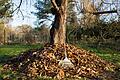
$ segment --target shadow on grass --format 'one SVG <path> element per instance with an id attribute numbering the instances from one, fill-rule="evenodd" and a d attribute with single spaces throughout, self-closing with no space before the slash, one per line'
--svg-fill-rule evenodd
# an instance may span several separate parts
<path id="1" fill-rule="evenodd" d="M 26 53 L 30 51 L 31 50 L 35 50 L 43 47 L 42 46 L 41 44 L 31 45 L 15 44 L 17 45 L 0 45 L 0 65 L 3 64 L 12 59 L 15 57 L 16 57 L 22 53 Z"/>
<path id="2" fill-rule="evenodd" d="M 16 56 L 14 55 L 1 55 L 0 58 L 0 65 L 2 65 L 6 63 L 14 57 Z"/>
<path id="3" fill-rule="evenodd" d="M 26 55 L 31 54 L 34 52 L 39 51 L 37 50 L 42 50 L 44 48 L 37 48 L 35 49 L 30 49 L 23 51 L 22 51 L 17 54 L 11 55 L 7 54 L 9 55 L 4 54 L 0 55 L 0 64 L 4 64 L 9 62 L 13 63 L 10 61 L 14 61 L 15 59 L 20 57 L 21 56 L 25 57 L 23 58 L 27 57 L 25 58 L 29 57 Z"/>

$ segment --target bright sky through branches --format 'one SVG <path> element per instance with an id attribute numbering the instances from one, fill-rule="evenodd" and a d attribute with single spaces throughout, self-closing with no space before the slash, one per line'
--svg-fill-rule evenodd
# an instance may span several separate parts
<path id="1" fill-rule="evenodd" d="M 36 20 L 36 16 L 33 16 L 35 15 L 31 13 L 32 11 L 35 12 L 35 7 L 34 6 L 35 0 L 29 0 L 31 1 L 23 0 L 22 4 L 20 8 L 21 11 L 18 11 L 18 10 L 14 12 L 13 17 L 13 21 L 11 23 L 12 26 L 15 27 L 23 24 L 27 24 L 33 26 L 31 27 L 35 27 L 34 23 Z M 20 1 L 21 0 L 13 0 L 14 5 L 13 9 L 14 9 L 19 5 Z M 22 14 L 21 15 L 21 13 L 22 13 Z"/>
<path id="2" fill-rule="evenodd" d="M 23 24 L 27 24 L 33 26 L 31 27 L 35 27 L 34 23 L 37 19 L 35 15 L 30 12 L 36 12 L 34 5 L 36 1 L 37 0 L 23 0 L 22 4 L 20 8 L 21 11 L 15 11 L 13 15 L 13 22 L 12 20 L 11 25 L 15 27 Z M 119 5 L 120 4 L 120 0 L 118 0 L 119 1 L 118 5 L 116 4 L 116 6 L 115 6 L 115 5 L 111 5 L 113 6 L 109 7 L 109 4 L 105 4 L 103 6 L 105 6 L 100 9 L 103 9 L 100 11 L 104 11 L 103 10 L 106 11 L 111 9 L 116 8 L 117 5 L 118 6 L 120 7 Z M 103 18 L 107 17 L 106 20 L 107 18 L 109 22 L 109 18 L 111 18 L 111 16 L 114 16 L 115 20 L 116 19 L 119 17 L 115 18 L 117 17 L 114 15 L 118 15 L 116 13 L 114 14 L 110 14 L 110 15 L 106 14 L 101 16 L 100 18 L 101 18 L 105 19 Z M 14 8 L 15 10 L 16 6 L 17 8 L 20 3 L 20 0 L 13 0 L 14 5 L 13 9 Z M 105 0 L 105 3 L 109 2 L 110 3 L 114 2 L 115 1 L 116 1 L 115 4 L 117 1 L 117 0 Z M 96 0 L 95 4 L 99 3 L 98 2 L 98 0 Z M 50 24 L 52 23 L 49 22 L 45 22 Z M 108 6 L 106 7 L 105 8 L 106 5 Z M 21 13 L 22 11 L 22 15 Z M 108 17 L 106 16 L 108 15 Z M 120 13 L 120 10 L 119 11 Z"/>

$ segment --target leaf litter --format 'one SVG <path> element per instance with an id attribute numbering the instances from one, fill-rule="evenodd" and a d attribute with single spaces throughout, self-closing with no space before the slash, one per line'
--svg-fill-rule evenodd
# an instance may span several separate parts
<path id="1" fill-rule="evenodd" d="M 80 79 L 81 77 L 85 77 L 91 80 L 100 80 L 104 79 L 109 80 L 114 80 L 115 78 L 113 74 L 116 66 L 112 63 L 106 61 L 102 59 L 95 54 L 93 53 L 80 48 L 77 48 L 76 46 L 68 44 L 64 45 L 57 45 L 59 44 L 53 45 L 47 44 L 41 49 L 35 49 L 27 51 L 23 53 L 22 53 L 16 57 L 15 57 L 10 60 L 4 65 L 6 70 L 6 67 L 11 70 L 14 71 L 20 72 L 22 75 L 28 77 L 26 78 L 34 79 L 39 76 L 44 77 L 42 76 L 49 77 L 55 79 L 60 79 L 69 78 Z M 61 66 L 59 64 L 62 59 L 63 61 L 65 57 L 64 52 L 64 48 L 66 48 L 66 52 L 69 60 L 71 61 L 74 66 L 75 67 L 69 68 L 71 67 L 65 68 L 64 68 Z"/>

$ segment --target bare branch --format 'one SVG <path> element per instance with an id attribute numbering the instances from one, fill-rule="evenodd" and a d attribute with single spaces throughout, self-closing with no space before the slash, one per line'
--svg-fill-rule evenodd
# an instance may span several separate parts
<path id="1" fill-rule="evenodd" d="M 24 16 L 21 10 L 20 11 L 20 12 L 23 18 L 22 18 L 24 21 Z"/>
<path id="2" fill-rule="evenodd" d="M 20 0 L 20 2 L 17 8 L 11 12 L 13 13 L 21 7 L 22 3 L 23 0 Z"/>
<path id="3" fill-rule="evenodd" d="M 20 12 L 23 18 L 22 18 L 24 21 L 24 17 L 23 13 L 19 7 L 17 13 L 18 14 Z M 15 6 L 17 6 L 16 3 Z"/>
<path id="4" fill-rule="evenodd" d="M 117 10 L 111 10 L 113 11 L 108 11 L 96 12 L 91 13 L 95 15 L 100 14 L 104 14 L 113 13 L 117 13 Z"/>
<path id="5" fill-rule="evenodd" d="M 54 8 L 55 8 L 58 12 L 59 8 L 56 3 L 55 0 L 51 0 L 51 2 Z"/>

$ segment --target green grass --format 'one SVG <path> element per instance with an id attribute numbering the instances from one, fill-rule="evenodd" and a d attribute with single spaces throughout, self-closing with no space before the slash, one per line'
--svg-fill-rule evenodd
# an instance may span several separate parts
<path id="1" fill-rule="evenodd" d="M 84 49 L 88 50 L 88 51 L 96 53 L 96 54 L 105 60 L 110 61 L 108 62 L 112 62 L 120 66 L 120 51 L 118 50 L 116 50 L 112 48 L 107 47 L 103 47 L 95 45 L 90 46 L 92 45 L 90 44 L 85 44 L 79 43 L 81 44 L 76 45 L 83 48 Z M 108 44 L 107 46 L 109 46 Z"/>
<path id="2" fill-rule="evenodd" d="M 37 45 L 24 45 L 18 44 L 20 45 L 17 44 L 15 45 L 4 45 L 0 46 L 0 65 L 2 61 L 3 62 L 12 57 L 12 56 L 16 56 L 16 55 L 20 54 L 20 53 L 30 49 L 40 48 L 43 46 L 39 44 Z"/>
<path id="3" fill-rule="evenodd" d="M 24 51 L 30 49 L 39 48 L 43 45 L 3 45 L 1 46 L 0 47 L 0 56 L 1 54 L 8 55 L 16 55 L 22 51 Z"/>

